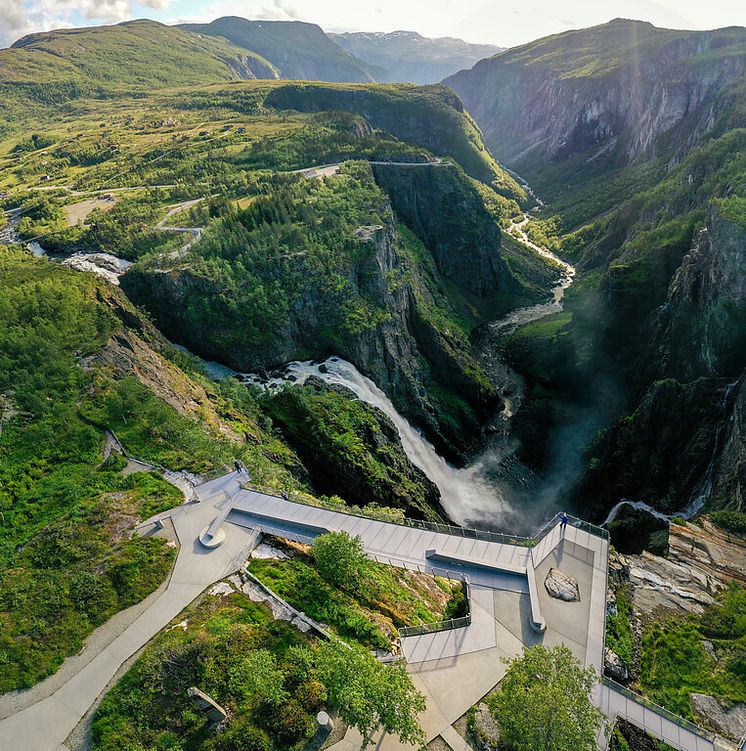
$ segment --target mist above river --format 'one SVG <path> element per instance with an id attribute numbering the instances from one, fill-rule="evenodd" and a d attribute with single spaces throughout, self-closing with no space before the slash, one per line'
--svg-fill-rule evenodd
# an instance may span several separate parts
<path id="1" fill-rule="evenodd" d="M 332 357 L 323 362 L 291 362 L 271 377 L 263 378 L 254 374 L 238 375 L 243 382 L 270 389 L 302 384 L 312 375 L 329 384 L 346 387 L 362 401 L 381 410 L 397 428 L 405 452 L 412 463 L 423 471 L 440 491 L 442 505 L 450 520 L 462 526 L 516 533 L 530 533 L 555 510 L 546 504 L 531 501 L 538 480 L 515 456 L 515 446 L 500 440 L 490 441 L 468 466 L 462 468 L 454 467 L 438 454 L 431 442 L 405 418 L 400 414 L 386 394 L 371 380 L 359 372 L 354 365 L 338 357 Z"/>

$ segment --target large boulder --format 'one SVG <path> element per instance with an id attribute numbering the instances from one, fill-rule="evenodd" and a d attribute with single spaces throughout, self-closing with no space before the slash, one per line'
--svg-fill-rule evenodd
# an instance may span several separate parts
<path id="1" fill-rule="evenodd" d="M 546 590 L 550 596 L 564 601 L 580 601 L 580 596 L 579 589 L 577 581 L 574 577 L 570 576 L 555 568 L 550 568 L 544 582 Z"/>
<path id="2" fill-rule="evenodd" d="M 705 724 L 725 736 L 735 739 L 740 739 L 746 728 L 746 704 L 740 703 L 736 704 L 725 710 L 714 697 L 699 693 L 691 693 L 691 700 L 692 711 L 695 716 L 700 718 Z"/>
<path id="3" fill-rule="evenodd" d="M 604 657 L 604 673 L 614 680 L 620 682 L 624 682 L 628 679 L 629 675 L 628 669 L 623 661 L 616 652 L 606 647 Z"/>

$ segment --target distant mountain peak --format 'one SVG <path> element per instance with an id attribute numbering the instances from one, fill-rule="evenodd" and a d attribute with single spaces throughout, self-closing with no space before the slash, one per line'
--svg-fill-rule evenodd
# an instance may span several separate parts
<path id="1" fill-rule="evenodd" d="M 415 31 L 405 30 L 397 30 L 390 32 L 349 32 L 330 35 L 338 44 L 359 59 L 366 62 L 380 82 L 396 82 L 407 81 L 420 84 L 433 84 L 462 69 L 472 67 L 478 60 L 500 53 L 504 49 L 493 45 L 474 44 L 452 37 L 428 38 Z"/>

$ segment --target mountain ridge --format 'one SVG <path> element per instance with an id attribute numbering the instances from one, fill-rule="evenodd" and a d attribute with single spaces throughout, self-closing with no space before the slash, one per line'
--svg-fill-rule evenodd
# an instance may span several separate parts
<path id="1" fill-rule="evenodd" d="M 505 49 L 494 45 L 470 43 L 455 37 L 428 38 L 414 31 L 399 30 L 391 32 L 349 32 L 328 34 L 332 39 L 357 57 L 365 61 L 376 71 L 377 79 L 383 82 L 409 81 L 419 84 L 435 83 L 461 69 L 470 67 L 480 59 L 496 54 Z"/>

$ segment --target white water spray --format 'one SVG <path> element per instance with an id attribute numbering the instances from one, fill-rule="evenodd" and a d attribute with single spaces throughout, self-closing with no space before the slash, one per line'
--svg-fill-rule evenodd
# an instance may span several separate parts
<path id="1" fill-rule="evenodd" d="M 485 465 L 479 460 L 465 469 L 454 468 L 438 454 L 432 444 L 398 412 L 386 394 L 371 380 L 363 375 L 350 363 L 337 357 L 332 357 L 323 363 L 303 362 L 291 362 L 284 368 L 281 376 L 265 379 L 253 374 L 241 376 L 244 382 L 255 384 L 263 388 L 277 388 L 289 382 L 302 384 L 313 375 L 332 385 L 341 385 L 351 390 L 360 400 L 381 410 L 393 423 L 399 432 L 404 450 L 411 462 L 420 469 L 439 489 L 443 508 L 451 520 L 462 525 L 478 526 L 511 525 L 515 512 L 504 499 L 502 493 L 485 478 Z"/>

